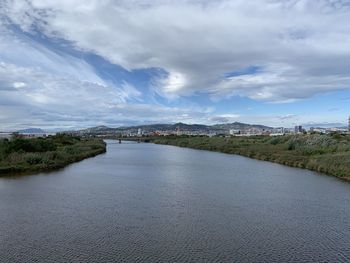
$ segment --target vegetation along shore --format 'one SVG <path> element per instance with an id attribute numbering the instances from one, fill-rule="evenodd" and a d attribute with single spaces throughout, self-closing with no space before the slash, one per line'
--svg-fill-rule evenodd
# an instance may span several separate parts
<path id="1" fill-rule="evenodd" d="M 42 171 L 47 171 L 64 167 L 69 164 L 106 152 L 106 145 L 103 140 L 91 138 L 85 139 L 79 137 L 60 134 L 60 135 L 51 136 L 44 138 L 33 138 L 29 139 L 21 138 L 14 138 L 10 140 L 0 140 L 0 176 L 16 174 L 41 172 Z"/>
<path id="2" fill-rule="evenodd" d="M 330 135 L 314 134 L 288 135 L 272 137 L 266 136 L 238 137 L 221 137 L 179 136 L 152 137 L 151 142 L 158 144 L 162 144 L 206 150 L 222 152 L 224 153 L 237 154 L 261 160 L 270 161 L 289 166 L 303 168 L 331 175 L 346 180 L 350 181 L 350 135 L 344 135 L 336 134 Z"/>

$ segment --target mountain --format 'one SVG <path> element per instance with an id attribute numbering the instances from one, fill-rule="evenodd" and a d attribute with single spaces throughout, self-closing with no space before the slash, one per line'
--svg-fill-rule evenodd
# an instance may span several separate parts
<path id="1" fill-rule="evenodd" d="M 218 124 L 211 126 L 212 128 L 220 130 L 228 130 L 232 129 L 241 130 L 252 129 L 269 130 L 273 129 L 272 127 L 261 125 L 251 124 L 247 124 L 239 122 L 233 122 L 235 123 Z"/>
<path id="2" fill-rule="evenodd" d="M 306 123 L 301 125 L 304 127 L 309 128 L 313 127 L 316 128 L 335 128 L 333 127 L 342 128 L 347 128 L 346 124 L 344 123 L 338 122 L 332 123 L 328 122 L 325 122 L 321 123 Z"/>
<path id="3" fill-rule="evenodd" d="M 105 126 L 99 126 L 77 131 L 71 132 L 69 133 L 78 134 L 91 134 L 95 135 L 104 134 L 112 134 L 123 133 L 134 134 L 141 130 L 141 131 L 145 133 L 160 132 L 178 132 L 176 131 L 195 133 L 228 133 L 232 129 L 244 131 L 251 129 L 254 129 L 264 131 L 271 130 L 274 128 L 262 125 L 247 124 L 238 122 L 222 124 L 211 125 L 193 124 L 187 124 L 179 122 L 181 123 L 169 124 L 158 124 L 144 125 L 112 128 Z"/>
<path id="4" fill-rule="evenodd" d="M 16 132 L 21 133 L 32 134 L 45 133 L 45 131 L 39 128 L 29 128 L 25 129 L 19 130 Z"/>

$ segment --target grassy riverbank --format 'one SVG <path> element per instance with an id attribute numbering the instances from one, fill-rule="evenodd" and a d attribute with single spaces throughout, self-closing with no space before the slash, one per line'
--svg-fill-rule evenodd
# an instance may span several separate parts
<path id="1" fill-rule="evenodd" d="M 295 135 L 272 137 L 267 136 L 245 137 L 231 137 L 227 138 L 221 137 L 199 137 L 177 136 L 157 137 L 152 139 L 151 141 L 158 144 L 164 144 L 190 148 L 214 151 L 233 154 L 237 154 L 257 159 L 279 163 L 289 166 L 303 168 L 323 173 L 344 179 L 350 181 L 350 136 L 337 134 L 333 135 L 325 135 L 314 134 L 310 135 Z"/>
<path id="2" fill-rule="evenodd" d="M 0 140 L 0 175 L 7 175 L 23 173 L 32 173 L 51 170 L 61 168 L 67 165 L 105 152 L 106 150 L 106 145 L 101 139 L 83 139 L 76 137 L 65 135 L 57 135 L 44 138 L 30 138 L 32 139 L 17 138 L 9 141 L 7 140 Z"/>

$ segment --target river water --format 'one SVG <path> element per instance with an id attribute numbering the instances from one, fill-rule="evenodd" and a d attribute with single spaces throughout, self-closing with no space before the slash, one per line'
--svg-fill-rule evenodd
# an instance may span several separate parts
<path id="1" fill-rule="evenodd" d="M 334 178 L 303 170 L 255 160 L 239 156 L 152 144 L 108 141 L 107 153 L 69 166 L 59 171 L 15 178 L 0 178 L 0 262 L 350 262 L 350 184 Z"/>

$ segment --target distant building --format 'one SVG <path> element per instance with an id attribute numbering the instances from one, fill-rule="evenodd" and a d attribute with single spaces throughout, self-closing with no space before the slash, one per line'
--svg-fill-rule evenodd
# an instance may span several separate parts
<path id="1" fill-rule="evenodd" d="M 282 134 L 283 135 L 285 131 L 284 127 L 275 127 L 277 128 L 273 128 L 271 132 L 273 134 Z"/>
<path id="2" fill-rule="evenodd" d="M 55 135 L 55 133 L 49 133 L 51 134 L 45 133 L 19 133 L 15 136 L 25 138 L 32 138 L 47 137 L 49 135 Z"/>
<path id="3" fill-rule="evenodd" d="M 137 135 L 140 136 L 142 135 L 142 131 L 141 128 L 138 128 Z"/>
<path id="4" fill-rule="evenodd" d="M 230 129 L 229 132 L 230 135 L 240 134 L 242 132 L 238 129 Z"/>
<path id="5" fill-rule="evenodd" d="M 315 129 L 315 127 L 311 127 L 310 130 L 311 133 L 315 133 L 326 134 L 329 129 L 325 128 L 316 127 Z"/>
<path id="6" fill-rule="evenodd" d="M 301 125 L 297 125 L 299 126 L 295 126 L 294 131 L 296 133 L 302 133 L 303 131 L 303 129 Z"/>

